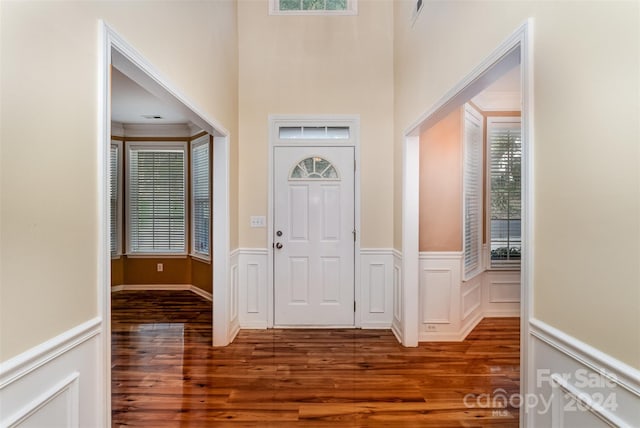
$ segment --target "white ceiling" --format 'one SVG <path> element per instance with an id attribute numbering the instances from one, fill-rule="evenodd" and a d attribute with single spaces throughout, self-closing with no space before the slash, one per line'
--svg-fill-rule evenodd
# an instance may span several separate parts
<path id="1" fill-rule="evenodd" d="M 188 124 L 190 121 L 182 112 L 170 106 L 152 94 L 130 79 L 117 69 L 112 66 L 112 84 L 111 117 L 112 121 L 124 124 Z M 154 118 L 146 118 L 142 116 L 160 116 L 160 119 Z"/>
<path id="2" fill-rule="evenodd" d="M 471 101 L 484 111 L 521 111 L 520 76 L 521 67 L 517 65 L 507 72 L 477 95 Z"/>

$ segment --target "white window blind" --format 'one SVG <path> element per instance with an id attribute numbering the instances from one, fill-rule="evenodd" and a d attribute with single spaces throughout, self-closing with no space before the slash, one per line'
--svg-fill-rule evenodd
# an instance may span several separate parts
<path id="1" fill-rule="evenodd" d="M 109 187 L 110 201 L 110 250 L 112 257 L 121 253 L 120 237 L 121 211 L 120 203 L 121 199 L 121 179 L 120 156 L 121 145 L 117 142 L 112 142 L 110 146 L 110 183 Z"/>
<path id="2" fill-rule="evenodd" d="M 520 118 L 508 117 L 502 118 L 497 117 L 488 119 L 487 126 L 487 132 L 489 147 L 490 207 L 490 214 L 489 218 L 491 263 L 491 268 L 519 268 L 521 256 L 521 161 L 522 151 Z"/>
<path id="3" fill-rule="evenodd" d="M 210 251 L 210 171 L 209 136 L 207 135 L 192 143 L 191 161 L 192 165 L 191 169 L 192 177 L 192 253 L 210 259 Z"/>
<path id="4" fill-rule="evenodd" d="M 128 248 L 130 254 L 186 254 L 185 237 L 186 233 L 185 200 L 186 196 L 186 169 L 185 160 L 186 148 L 185 144 L 170 144 L 156 143 L 154 144 L 130 144 L 128 152 L 128 232 Z"/>
<path id="5" fill-rule="evenodd" d="M 482 267 L 481 259 L 482 237 L 482 198 L 483 128 L 482 116 L 470 106 L 466 105 L 464 117 L 464 175 L 464 199 L 463 203 L 464 217 L 464 280 L 469 279 L 479 273 Z"/>

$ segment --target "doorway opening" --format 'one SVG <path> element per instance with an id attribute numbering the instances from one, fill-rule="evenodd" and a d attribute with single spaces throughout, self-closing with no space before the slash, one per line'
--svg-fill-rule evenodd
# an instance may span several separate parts
<path id="1" fill-rule="evenodd" d="M 201 221 L 193 221 L 201 226 L 191 243 L 190 253 L 204 255 L 209 254 L 213 269 L 205 274 L 212 285 L 213 309 L 212 346 L 224 346 L 231 342 L 239 329 L 237 317 L 233 318 L 228 302 L 234 298 L 228 275 L 229 252 L 229 133 L 221 125 L 204 114 L 162 75 L 138 52 L 106 23 L 101 21 L 101 41 L 98 102 L 99 121 L 98 138 L 99 228 L 99 278 L 98 285 L 99 313 L 103 321 L 103 348 L 101 354 L 105 382 L 101 398 L 106 407 L 105 414 L 110 419 L 111 411 L 111 257 L 113 253 L 128 251 L 153 252 L 148 235 L 144 233 L 146 219 L 142 215 L 138 218 L 141 231 L 135 241 L 119 242 L 111 234 L 118 234 L 117 218 L 113 218 L 116 228 L 112 227 L 111 190 L 119 185 L 110 178 L 119 176 L 124 166 L 137 161 L 137 171 L 142 171 L 151 162 L 153 168 L 164 165 L 167 174 L 181 182 L 177 194 L 188 192 L 189 186 L 198 187 L 203 195 L 209 190 L 209 204 L 211 208 L 207 217 L 202 203 L 194 195 L 192 207 L 186 206 L 186 198 L 183 194 L 180 209 L 172 198 L 167 209 L 172 212 L 171 224 L 161 243 L 170 252 L 186 252 L 185 235 L 175 234 L 176 230 L 184 227 L 186 212 L 202 211 Z M 130 137 L 129 141 L 137 141 L 129 149 L 111 138 L 119 125 L 112 126 L 112 73 L 117 75 L 116 79 L 125 79 L 162 102 L 171 114 L 177 113 L 187 120 L 191 127 L 186 126 L 187 140 L 175 142 L 174 136 L 155 138 L 161 142 L 174 141 L 170 147 L 165 146 L 149 149 L 144 137 Z M 188 168 L 203 169 L 188 162 L 195 159 L 208 160 L 211 177 L 209 189 L 187 182 Z M 154 264 L 153 271 L 164 271 L 164 262 Z M 120 169 L 119 174 L 111 174 L 113 167 Z M 125 163 L 117 153 L 124 154 Z M 208 147 L 210 152 L 205 154 L 204 147 Z M 210 240 L 204 239 L 208 233 Z M 162 191 L 157 185 L 155 190 Z M 109 419 L 104 425 L 110 425 Z"/>
<path id="2" fill-rule="evenodd" d="M 497 238 L 493 249 L 493 238 L 489 235 L 485 236 L 485 242 L 489 242 L 484 263 L 489 265 L 519 262 L 520 328 L 520 392 L 524 394 L 530 391 L 531 381 L 529 348 L 529 321 L 532 305 L 532 275 L 533 199 L 532 184 L 533 180 L 532 85 L 532 71 L 531 22 L 525 22 L 475 69 L 408 128 L 405 134 L 403 153 L 403 231 L 402 235 L 403 275 L 401 299 L 401 321 L 394 326 L 405 346 L 416 346 L 424 336 L 420 332 L 425 306 L 433 303 L 433 294 L 425 297 L 421 303 L 417 302 L 420 291 L 420 144 L 421 136 L 459 108 L 462 121 L 465 114 L 476 117 L 476 125 L 483 117 L 476 107 L 467 108 L 463 106 L 511 70 L 519 66 L 521 104 L 520 114 L 520 186 L 518 224 L 519 233 L 508 234 L 508 228 L 517 224 L 509 219 L 496 218 L 492 225 L 490 207 L 481 196 L 475 202 L 480 204 L 480 210 L 476 212 L 475 221 L 482 227 L 483 213 L 490 214 L 485 224 L 496 229 L 507 224 L 506 245 Z M 482 228 L 476 242 L 465 242 L 461 249 L 458 262 L 462 280 L 472 277 L 474 269 L 482 265 Z M 442 311 L 431 318 L 427 317 L 427 327 L 437 331 L 438 322 L 450 321 L 451 311 Z M 459 316 L 467 314 L 461 303 L 463 295 L 454 296 Z M 476 258 L 470 257 L 466 250 L 476 246 Z M 465 215 L 460 223 L 463 227 L 471 219 Z M 524 424 L 525 412 L 520 412 L 521 424 Z M 439 309 L 441 305 L 433 305 L 431 309 Z M 467 290 L 466 296 L 471 296 L 472 290 Z M 461 205 L 465 203 L 464 198 L 460 198 Z M 471 262 L 465 267 L 467 259 Z"/>

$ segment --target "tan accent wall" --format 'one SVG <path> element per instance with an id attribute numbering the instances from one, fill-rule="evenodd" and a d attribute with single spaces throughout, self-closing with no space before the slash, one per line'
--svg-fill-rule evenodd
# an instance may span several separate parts
<path id="1" fill-rule="evenodd" d="M 212 281 L 213 283 L 212 275 L 213 273 L 212 264 L 201 261 L 195 258 L 191 258 L 191 284 L 207 292 L 212 293 Z"/>
<path id="2" fill-rule="evenodd" d="M 401 193 L 403 131 L 428 110 L 528 18 L 533 18 L 533 95 L 532 127 L 535 137 L 534 155 L 533 270 L 533 316 L 640 370 L 640 266 L 640 97 L 640 3 L 616 1 L 562 2 L 521 1 L 477 1 L 425 2 L 419 17 L 412 23 L 414 1 L 394 1 L 395 89 L 395 196 Z M 398 250 L 402 246 L 401 200 L 396 196 L 394 245 Z"/>
<path id="3" fill-rule="evenodd" d="M 429 129 L 423 132 L 420 137 L 420 190 L 419 221 L 420 226 L 419 247 L 420 251 L 462 251 L 462 127 L 463 111 L 460 107 Z"/>
<path id="4" fill-rule="evenodd" d="M 191 260 L 189 257 L 179 258 L 135 258 L 127 257 L 124 273 L 124 284 L 187 284 L 191 284 Z M 157 269 L 157 263 L 163 263 L 163 271 L 158 273 Z"/>
<path id="5" fill-rule="evenodd" d="M 69 2 L 0 1 L 0 123 L 0 203 L 2 207 L 0 221 L 0 361 L 5 361 L 98 315 L 98 293 L 101 279 L 99 254 L 98 157 L 98 131 L 99 21 L 103 19 L 142 54 L 167 79 L 206 114 L 216 120 L 230 132 L 231 226 L 231 248 L 237 248 L 238 126 L 237 2 L 232 0 L 194 2 Z"/>
<path id="6" fill-rule="evenodd" d="M 124 257 L 120 257 L 111 260 L 111 286 L 121 285 L 125 284 L 124 280 L 125 274 L 124 276 L 125 259 Z"/>

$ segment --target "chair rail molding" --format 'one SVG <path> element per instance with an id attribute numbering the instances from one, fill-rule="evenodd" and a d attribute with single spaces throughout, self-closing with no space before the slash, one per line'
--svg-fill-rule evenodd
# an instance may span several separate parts
<path id="1" fill-rule="evenodd" d="M 91 399 L 101 387 L 101 380 L 95 366 L 102 348 L 102 319 L 95 317 L 0 364 L 0 427 L 14 427 L 25 423 L 31 426 L 64 426 L 73 427 L 102 425 L 101 402 Z"/>

